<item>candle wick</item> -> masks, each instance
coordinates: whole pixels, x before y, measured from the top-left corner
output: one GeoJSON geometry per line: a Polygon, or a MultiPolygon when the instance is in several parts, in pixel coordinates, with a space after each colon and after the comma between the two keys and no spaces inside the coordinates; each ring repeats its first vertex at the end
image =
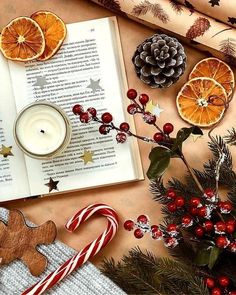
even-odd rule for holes
{"type": "Polygon", "coordinates": [[[44,134],[45,132],[45,131],[41,129],[40,132],[44,134]]]}

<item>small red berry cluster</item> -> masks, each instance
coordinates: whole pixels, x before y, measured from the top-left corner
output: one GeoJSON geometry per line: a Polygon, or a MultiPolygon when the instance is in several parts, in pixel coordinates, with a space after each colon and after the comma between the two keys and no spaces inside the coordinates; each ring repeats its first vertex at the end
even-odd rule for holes
{"type": "Polygon", "coordinates": [[[222,275],[217,278],[207,277],[204,278],[204,282],[210,291],[211,293],[211,295],[232,295],[236,295],[236,290],[233,290],[229,291],[230,286],[231,282],[229,277],[228,276],[224,276],[222,275]]]}
{"type": "Polygon", "coordinates": [[[113,122],[112,124],[113,119],[112,115],[108,112],[106,112],[101,115],[101,119],[100,120],[97,116],[97,109],[90,107],[85,112],[82,106],[78,104],[76,104],[73,108],[72,110],[74,114],[79,116],[81,122],[84,123],[88,123],[92,120],[101,123],[99,130],[100,134],[105,135],[109,133],[111,129],[116,129],[117,131],[116,139],[118,143],[123,143],[126,141],[127,135],[132,135],[131,131],[130,133],[129,131],[130,127],[128,123],[126,122],[121,123],[119,128],[114,126],[113,122]]]}
{"type": "Polygon", "coordinates": [[[149,112],[145,111],[146,105],[149,100],[149,96],[146,94],[140,94],[138,101],[136,99],[138,95],[136,89],[129,89],[127,93],[127,97],[133,102],[127,107],[127,112],[132,115],[138,113],[142,114],[142,117],[145,123],[155,126],[158,132],[153,135],[153,138],[149,138],[137,135],[131,132],[129,124],[126,122],[121,123],[119,127],[113,124],[113,119],[112,115],[108,112],[102,113],[100,120],[97,116],[97,110],[92,107],[89,108],[85,111],[83,107],[79,104],[74,105],[72,110],[75,115],[79,116],[80,121],[83,123],[88,123],[93,120],[101,124],[99,128],[100,134],[104,135],[108,134],[112,129],[117,131],[116,139],[118,143],[124,143],[128,136],[133,136],[142,140],[148,142],[158,143],[159,145],[163,145],[167,147],[171,145],[171,139],[169,135],[173,132],[174,126],[170,123],[165,123],[162,129],[156,125],[156,116],[149,112]]]}
{"type": "Polygon", "coordinates": [[[204,190],[204,193],[202,197],[192,197],[187,200],[182,196],[178,196],[176,192],[172,189],[167,190],[166,194],[167,202],[166,206],[170,213],[174,213],[178,210],[182,215],[180,228],[189,228],[193,229],[195,235],[198,239],[206,237],[213,237],[215,243],[217,247],[222,248],[226,248],[232,252],[236,252],[236,242],[234,235],[236,232],[236,221],[234,218],[230,218],[229,216],[233,208],[232,202],[228,201],[220,201],[212,189],[209,188],[204,190]],[[213,214],[218,220],[214,221],[210,220],[213,214]]]}
{"type": "Polygon", "coordinates": [[[160,131],[153,135],[153,140],[158,143],[161,144],[166,144],[170,141],[169,134],[173,133],[174,127],[171,123],[165,123],[162,131],[156,124],[156,116],[152,114],[149,112],[145,111],[146,104],[147,104],[149,100],[149,96],[146,94],[140,94],[138,98],[139,103],[138,101],[137,103],[137,97],[138,95],[136,90],[134,89],[129,89],[127,93],[127,97],[133,102],[127,107],[127,112],[130,114],[134,115],[134,114],[138,113],[142,114],[142,117],[145,123],[152,125],[153,125],[160,131]]]}
{"type": "Polygon", "coordinates": [[[142,238],[143,237],[145,233],[150,233],[152,238],[155,240],[163,240],[166,247],[170,248],[174,248],[178,243],[179,227],[174,224],[169,224],[166,229],[166,230],[162,229],[157,225],[150,225],[149,220],[149,218],[145,215],[140,215],[137,219],[136,221],[130,220],[126,220],[124,223],[124,228],[129,231],[135,230],[134,231],[134,236],[138,239],[142,238]]]}
{"type": "Polygon", "coordinates": [[[235,237],[236,231],[236,220],[230,217],[229,216],[233,208],[232,202],[226,201],[219,201],[219,198],[215,194],[213,190],[209,188],[204,190],[204,195],[201,197],[192,197],[187,201],[183,196],[179,196],[172,188],[167,190],[166,194],[167,202],[166,206],[172,214],[178,210],[181,215],[181,223],[179,224],[172,223],[164,227],[155,225],[150,226],[148,217],[144,215],[139,216],[136,222],[128,219],[124,224],[124,228],[127,230],[131,230],[135,229],[134,234],[136,238],[142,238],[145,232],[150,232],[153,239],[163,239],[164,243],[166,247],[173,248],[178,245],[179,241],[181,238],[181,229],[187,229],[193,233],[194,233],[194,238],[199,239],[207,238],[208,240],[212,240],[217,247],[222,249],[226,249],[236,254],[236,241],[235,237]],[[214,222],[210,219],[214,214],[214,222]]]}

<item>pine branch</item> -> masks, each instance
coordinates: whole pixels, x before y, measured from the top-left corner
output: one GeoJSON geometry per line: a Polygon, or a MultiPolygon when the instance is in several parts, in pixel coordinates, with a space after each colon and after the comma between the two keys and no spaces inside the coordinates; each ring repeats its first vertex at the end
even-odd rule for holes
{"type": "Polygon", "coordinates": [[[169,17],[168,15],[163,9],[160,4],[156,3],[154,5],[153,3],[151,10],[153,14],[154,17],[158,17],[163,23],[167,23],[169,21],[169,17]]]}
{"type": "Polygon", "coordinates": [[[98,3],[102,5],[108,9],[121,14],[124,14],[121,10],[120,4],[118,0],[97,0],[98,3]]]}
{"type": "Polygon", "coordinates": [[[183,9],[182,5],[175,0],[169,0],[169,2],[170,2],[173,9],[177,14],[181,14],[183,10],[183,9]]]}
{"type": "Polygon", "coordinates": [[[225,158],[221,168],[232,171],[233,166],[232,161],[232,157],[230,152],[227,146],[222,137],[218,136],[214,139],[214,141],[209,142],[209,144],[208,145],[213,154],[215,162],[216,161],[218,160],[220,156],[220,152],[221,152],[225,155],[225,158]],[[220,151],[219,150],[220,148],[220,151]]]}
{"type": "Polygon", "coordinates": [[[166,194],[167,190],[164,185],[162,180],[161,178],[159,179],[151,182],[150,185],[149,189],[151,193],[152,193],[154,197],[152,198],[156,201],[157,201],[162,204],[167,204],[169,202],[166,197],[166,194]]]}
{"type": "Polygon", "coordinates": [[[132,14],[138,17],[142,15],[144,15],[150,12],[152,13],[154,17],[158,17],[163,23],[167,23],[169,21],[169,17],[160,4],[158,3],[153,4],[147,0],[145,0],[140,3],[140,4],[134,6],[133,11],[132,9],[132,14]]]}
{"type": "Polygon", "coordinates": [[[236,132],[235,128],[230,129],[232,130],[228,130],[228,134],[224,136],[224,139],[226,143],[232,146],[236,146],[236,132]]]}
{"type": "Polygon", "coordinates": [[[220,51],[224,53],[226,57],[229,56],[235,57],[236,55],[236,40],[232,38],[227,38],[229,39],[223,40],[220,44],[220,51]]]}
{"type": "Polygon", "coordinates": [[[206,288],[203,284],[201,277],[197,276],[191,264],[184,264],[168,258],[161,258],[157,257],[149,251],[143,252],[138,248],[135,248],[130,251],[128,255],[124,256],[121,262],[115,264],[113,259],[107,260],[103,263],[102,271],[123,289],[128,294],[142,294],[182,295],[187,295],[191,294],[200,295],[207,295],[209,294],[206,288]]]}

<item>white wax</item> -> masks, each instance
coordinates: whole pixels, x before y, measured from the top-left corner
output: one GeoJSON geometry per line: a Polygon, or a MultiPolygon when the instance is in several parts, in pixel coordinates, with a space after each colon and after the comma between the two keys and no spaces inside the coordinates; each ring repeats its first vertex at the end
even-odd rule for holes
{"type": "Polygon", "coordinates": [[[39,104],[41,105],[33,105],[26,109],[21,115],[18,119],[16,125],[16,129],[15,129],[18,140],[25,150],[33,154],[38,155],[47,155],[52,153],[56,151],[63,143],[65,139],[66,135],[66,123],[61,113],[56,109],[49,105],[39,104]]]}

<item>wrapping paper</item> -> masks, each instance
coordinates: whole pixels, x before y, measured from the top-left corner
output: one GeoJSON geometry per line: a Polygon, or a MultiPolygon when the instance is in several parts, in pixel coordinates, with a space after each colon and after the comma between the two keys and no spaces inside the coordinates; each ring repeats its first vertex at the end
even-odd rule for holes
{"type": "MultiPolygon", "coordinates": [[[[114,11],[124,14],[130,18],[156,29],[161,29],[165,31],[170,32],[178,37],[183,38],[192,44],[200,49],[204,49],[212,54],[228,61],[234,64],[236,63],[236,29],[232,28],[232,27],[194,10],[194,7],[190,4],[186,5],[180,5],[177,1],[169,0],[113,0],[109,1],[101,0],[91,0],[94,2],[114,11]]],[[[203,0],[196,0],[196,2],[207,2],[203,0]]]]}
{"type": "Polygon", "coordinates": [[[190,1],[183,0],[179,0],[175,1],[171,1],[175,6],[175,2],[178,2],[185,5],[186,6],[193,6],[195,10],[214,18],[234,27],[236,27],[236,1],[234,0],[188,0],[190,1]]]}

